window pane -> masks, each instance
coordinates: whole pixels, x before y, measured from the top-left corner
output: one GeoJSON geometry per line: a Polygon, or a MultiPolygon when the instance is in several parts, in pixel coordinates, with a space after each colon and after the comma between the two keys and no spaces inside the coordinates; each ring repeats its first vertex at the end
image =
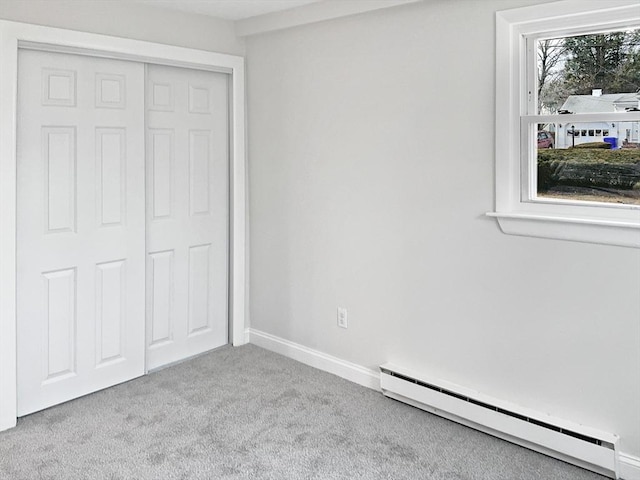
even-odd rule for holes
{"type": "Polygon", "coordinates": [[[538,114],[623,112],[627,109],[639,107],[638,91],[640,90],[640,27],[630,29],[598,34],[572,36],[550,39],[538,40],[537,48],[538,114]]]}
{"type": "Polygon", "coordinates": [[[614,122],[538,124],[538,130],[536,150],[537,160],[537,198],[557,198],[566,200],[603,202],[636,205],[640,205],[640,122],[614,122]],[[608,136],[601,135],[603,131],[608,131],[608,136]]]}

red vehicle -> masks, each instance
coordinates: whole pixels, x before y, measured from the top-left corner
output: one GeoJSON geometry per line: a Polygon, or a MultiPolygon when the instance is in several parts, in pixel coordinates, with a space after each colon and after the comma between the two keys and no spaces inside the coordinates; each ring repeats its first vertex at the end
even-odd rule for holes
{"type": "Polygon", "coordinates": [[[554,148],[554,138],[550,132],[544,131],[538,131],[537,136],[537,145],[538,149],[550,148],[554,148]]]}

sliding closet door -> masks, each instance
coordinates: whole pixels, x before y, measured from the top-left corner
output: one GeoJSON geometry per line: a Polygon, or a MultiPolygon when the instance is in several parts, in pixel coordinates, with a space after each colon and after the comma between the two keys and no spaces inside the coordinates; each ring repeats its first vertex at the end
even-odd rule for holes
{"type": "Polygon", "coordinates": [[[147,368],[152,369],[217,347],[228,343],[228,223],[229,201],[228,181],[229,147],[228,74],[151,65],[147,69],[147,282],[147,368]]]}
{"type": "Polygon", "coordinates": [[[18,415],[24,415],[136,377],[144,373],[145,259],[144,132],[144,66],[136,63],[56,53],[21,51],[19,58],[18,127],[17,298],[18,362],[18,415]]]}

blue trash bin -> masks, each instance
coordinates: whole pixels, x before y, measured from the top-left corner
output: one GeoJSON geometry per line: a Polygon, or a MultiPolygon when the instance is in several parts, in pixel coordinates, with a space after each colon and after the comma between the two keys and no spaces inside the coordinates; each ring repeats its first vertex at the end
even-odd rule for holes
{"type": "Polygon", "coordinates": [[[618,141],[617,137],[604,137],[604,142],[611,144],[611,149],[617,149],[618,147],[618,141]]]}

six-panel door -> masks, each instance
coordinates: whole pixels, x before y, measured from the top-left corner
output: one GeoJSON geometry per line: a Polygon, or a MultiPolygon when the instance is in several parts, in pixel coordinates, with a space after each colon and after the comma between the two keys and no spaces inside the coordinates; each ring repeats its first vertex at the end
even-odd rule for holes
{"type": "Polygon", "coordinates": [[[144,66],[136,63],[56,53],[20,51],[18,106],[17,318],[18,338],[18,415],[24,415],[144,374],[145,207],[144,186],[144,66]]]}
{"type": "Polygon", "coordinates": [[[147,367],[151,369],[177,361],[228,343],[228,220],[229,204],[228,177],[229,151],[228,74],[152,65],[147,68],[147,247],[147,367]]]}

